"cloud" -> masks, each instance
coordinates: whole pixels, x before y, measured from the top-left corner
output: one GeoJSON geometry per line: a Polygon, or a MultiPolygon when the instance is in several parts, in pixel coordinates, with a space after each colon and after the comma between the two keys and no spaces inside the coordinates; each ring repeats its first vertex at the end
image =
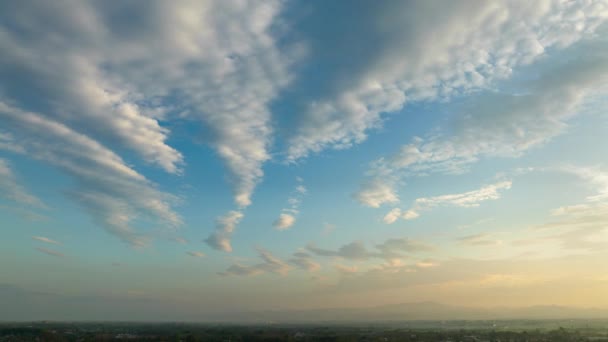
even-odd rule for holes
{"type": "Polygon", "coordinates": [[[556,172],[569,175],[573,175],[583,182],[582,186],[591,190],[591,194],[584,198],[583,202],[566,204],[550,210],[550,217],[546,222],[528,227],[527,232],[531,237],[510,241],[514,247],[527,247],[533,249],[528,253],[536,255],[541,253],[537,251],[552,251],[560,256],[566,253],[589,254],[603,251],[608,245],[608,230],[605,225],[608,220],[608,199],[606,195],[608,187],[608,174],[598,167],[584,167],[568,165],[570,166],[550,167],[541,170],[543,171],[556,172]]]}
{"type": "Polygon", "coordinates": [[[388,224],[394,223],[400,217],[406,220],[412,220],[420,216],[420,212],[427,211],[439,206],[452,206],[468,208],[480,206],[480,202],[499,199],[501,195],[500,191],[511,189],[512,181],[502,181],[497,183],[485,186],[477,190],[456,194],[452,194],[423,198],[418,198],[414,201],[414,205],[410,209],[403,211],[397,208],[393,209],[384,217],[383,221],[388,224]]]}
{"type": "Polygon", "coordinates": [[[54,244],[58,245],[62,243],[59,242],[46,237],[38,236],[32,236],[32,239],[42,242],[50,244],[54,244]]]}
{"type": "Polygon", "coordinates": [[[39,247],[37,247],[36,250],[40,252],[51,256],[58,257],[65,257],[65,255],[63,253],[53,250],[45,248],[39,247]]]}
{"type": "Polygon", "coordinates": [[[7,52],[0,62],[0,77],[10,81],[0,85],[0,92],[13,106],[22,110],[41,113],[46,119],[56,121],[111,147],[131,149],[146,162],[159,166],[169,173],[181,174],[185,162],[182,153],[169,144],[171,129],[183,121],[200,123],[196,128],[226,164],[236,203],[240,209],[250,205],[253,191],[263,176],[262,164],[271,158],[269,152],[273,131],[269,105],[292,78],[287,69],[297,57],[297,46],[276,46],[278,30],[274,29],[284,1],[274,0],[257,3],[210,0],[197,2],[135,4],[87,3],[75,1],[39,4],[22,3],[0,9],[0,49],[7,52]],[[138,20],[124,19],[137,16],[138,20]]]}
{"type": "Polygon", "coordinates": [[[230,211],[225,215],[217,218],[216,223],[216,229],[205,241],[209,246],[215,249],[220,250],[227,252],[232,252],[232,247],[230,241],[236,227],[243,217],[243,213],[239,211],[230,211]]]}
{"type": "Polygon", "coordinates": [[[459,243],[463,245],[476,246],[494,246],[502,244],[502,240],[493,239],[490,234],[480,233],[481,234],[476,234],[464,236],[457,239],[459,243]]]}
{"type": "Polygon", "coordinates": [[[7,160],[0,158],[0,189],[3,197],[22,205],[29,207],[34,207],[43,208],[47,206],[37,197],[29,193],[23,186],[19,184],[7,160]]]}
{"type": "MultiPolygon", "coordinates": [[[[386,298],[386,293],[392,293],[390,297],[399,296],[399,301],[412,302],[423,299],[437,300],[437,295],[441,293],[442,301],[452,300],[463,293],[454,289],[467,290],[469,295],[461,297],[461,303],[482,298],[490,305],[504,305],[516,298],[521,299],[525,305],[528,295],[523,300],[521,289],[511,293],[506,301],[491,302],[492,298],[502,298],[506,292],[484,292],[484,288],[493,287],[505,289],[515,285],[528,288],[532,297],[547,293],[546,298],[537,303],[553,303],[556,288],[562,294],[572,293],[572,286],[578,286],[580,293],[589,293],[588,288],[593,288],[594,293],[602,293],[604,282],[591,285],[588,281],[597,279],[597,269],[601,270],[605,249],[592,254],[572,253],[556,257],[530,258],[526,257],[508,258],[491,258],[478,260],[459,257],[440,260],[422,259],[409,263],[388,263],[361,270],[346,279],[339,279],[337,283],[330,284],[331,295],[350,293],[353,301],[365,294],[368,301],[376,290],[383,294],[377,298],[386,298]],[[540,280],[546,285],[542,287],[532,286],[540,280]],[[564,270],[568,270],[568,280],[564,281],[564,270]]],[[[590,295],[588,303],[592,304],[597,296],[590,295]]]]}
{"type": "Polygon", "coordinates": [[[432,173],[465,173],[469,166],[482,158],[495,157],[518,157],[530,149],[543,144],[564,131],[570,118],[578,113],[581,104],[585,99],[598,92],[607,81],[608,61],[604,40],[591,40],[580,43],[567,54],[554,56],[526,71],[536,76],[520,81],[512,81],[520,84],[509,84],[494,92],[484,92],[468,98],[449,122],[450,127],[424,138],[416,137],[393,155],[381,158],[370,164],[369,177],[354,196],[363,205],[378,207],[383,204],[398,202],[396,187],[400,185],[403,178],[432,173]],[[371,201],[366,196],[374,189],[382,189],[383,195],[371,201]],[[582,55],[577,55],[578,51],[591,51],[582,55]],[[516,93],[513,88],[520,89],[516,93]]]}
{"type": "Polygon", "coordinates": [[[177,201],[176,197],[158,190],[154,184],[125,163],[120,156],[97,141],[59,122],[49,119],[38,113],[23,111],[0,101],[0,117],[6,127],[10,128],[23,149],[23,153],[34,159],[49,163],[69,175],[75,182],[75,187],[67,192],[70,197],[86,209],[95,221],[109,232],[134,246],[141,246],[146,244],[150,238],[138,233],[132,223],[136,215],[156,225],[161,225],[171,230],[181,225],[181,219],[170,206],[177,201]]]}
{"type": "Polygon", "coordinates": [[[415,266],[418,268],[427,268],[440,266],[440,263],[431,259],[426,259],[415,263],[415,266]]]}
{"type": "Polygon", "coordinates": [[[357,273],[359,271],[357,267],[355,266],[348,266],[340,264],[335,264],[334,267],[337,270],[341,273],[346,275],[353,274],[357,273]]]}
{"type": "Polygon", "coordinates": [[[264,271],[256,267],[249,266],[245,266],[240,264],[234,264],[230,266],[224,272],[220,272],[219,275],[226,276],[253,276],[258,275],[262,273],[264,273],[264,271]]]}
{"type": "Polygon", "coordinates": [[[416,205],[423,207],[430,208],[442,205],[451,205],[459,207],[477,207],[481,202],[489,200],[495,200],[500,198],[500,190],[507,190],[511,188],[512,182],[510,181],[502,181],[497,183],[485,186],[479,189],[463,193],[444,195],[426,198],[419,198],[415,200],[416,205]]]}
{"type": "Polygon", "coordinates": [[[51,218],[48,216],[36,213],[31,210],[27,208],[17,207],[10,205],[0,205],[0,210],[8,211],[21,217],[22,219],[27,220],[32,222],[36,222],[49,221],[51,218]]]}
{"type": "Polygon", "coordinates": [[[294,216],[290,214],[284,213],[282,213],[277,220],[273,222],[273,227],[278,230],[284,230],[288,229],[294,224],[296,220],[294,216]]]}
{"type": "Polygon", "coordinates": [[[236,263],[231,265],[226,271],[219,273],[220,275],[227,276],[233,275],[234,276],[252,276],[267,273],[275,273],[283,276],[287,274],[292,268],[289,264],[278,258],[265,249],[258,248],[258,255],[262,262],[254,265],[249,266],[236,263]]]}
{"type": "Polygon", "coordinates": [[[608,245],[608,229],[605,224],[608,220],[608,174],[599,168],[567,166],[555,169],[556,171],[574,175],[583,181],[593,191],[591,195],[586,197],[585,202],[561,206],[551,210],[551,220],[545,223],[533,226],[532,230],[537,233],[543,234],[531,239],[515,241],[514,245],[531,245],[551,243],[555,243],[562,249],[586,253],[603,251],[608,245]]]}
{"type": "MultiPolygon", "coordinates": [[[[12,7],[11,11],[20,15],[2,15],[0,48],[7,51],[0,66],[0,74],[12,80],[11,85],[5,84],[2,92],[17,106],[28,111],[41,111],[45,108],[44,114],[51,120],[61,120],[78,130],[105,141],[118,141],[139,154],[147,161],[158,165],[169,172],[177,173],[183,158],[180,153],[166,144],[169,132],[159,124],[158,112],[163,111],[151,103],[134,84],[125,84],[121,70],[114,70],[116,59],[124,58],[129,44],[112,30],[109,16],[112,9],[107,7],[96,8],[90,4],[71,1],[63,3],[33,5],[24,3],[12,7]],[[36,18],[31,21],[25,18],[36,18]]],[[[142,10],[141,15],[151,14],[142,10]]]]}
{"type": "Polygon", "coordinates": [[[188,242],[188,240],[182,237],[171,237],[170,240],[174,241],[180,244],[187,244],[188,242]]]}
{"type": "Polygon", "coordinates": [[[383,222],[387,224],[391,224],[395,222],[401,217],[402,213],[401,214],[401,209],[397,208],[394,208],[390,211],[384,216],[383,221],[383,222]]]}
{"type": "MultiPolygon", "coordinates": [[[[9,151],[9,152],[18,153],[24,153],[24,152],[23,148],[16,143],[12,134],[5,132],[0,131],[0,150],[9,151]]],[[[6,168],[6,161],[4,161],[4,164],[6,168]]]]}
{"type": "Polygon", "coordinates": [[[594,190],[595,194],[586,199],[590,202],[599,202],[603,201],[608,200],[608,173],[604,172],[600,168],[567,166],[569,167],[560,167],[560,171],[576,175],[583,180],[594,190]]]}
{"type": "Polygon", "coordinates": [[[394,189],[394,182],[392,179],[384,178],[375,178],[362,185],[361,189],[352,196],[360,203],[373,208],[379,208],[382,204],[389,203],[399,203],[399,198],[394,189]]]}
{"type": "Polygon", "coordinates": [[[434,250],[434,247],[425,243],[416,240],[412,240],[407,238],[391,238],[382,243],[383,244],[376,245],[376,248],[381,251],[384,256],[391,257],[392,255],[396,256],[400,256],[402,252],[408,253],[412,253],[427,252],[434,250]]]}
{"type": "Polygon", "coordinates": [[[197,251],[188,251],[187,254],[191,256],[199,258],[204,257],[205,257],[205,254],[203,252],[197,251]]]}
{"type": "Polygon", "coordinates": [[[404,220],[412,220],[417,218],[421,215],[419,213],[413,210],[408,210],[404,212],[403,213],[401,216],[404,220]]]}
{"type": "Polygon", "coordinates": [[[433,247],[425,243],[407,238],[391,238],[380,244],[377,244],[373,250],[368,249],[363,242],[357,241],[346,244],[335,250],[319,248],[313,244],[309,244],[306,248],[309,252],[319,256],[330,257],[338,257],[350,260],[365,260],[374,258],[387,259],[393,259],[403,257],[409,254],[433,251],[433,247]]]}
{"type": "Polygon", "coordinates": [[[282,209],[282,213],[280,214],[278,219],[273,222],[273,227],[278,230],[282,231],[288,229],[295,224],[296,220],[296,215],[299,214],[299,208],[302,202],[302,198],[307,192],[306,187],[302,184],[303,180],[301,177],[296,177],[296,180],[299,184],[295,188],[292,195],[288,199],[288,203],[290,207],[282,209]]]}
{"type": "Polygon", "coordinates": [[[305,270],[309,272],[313,272],[318,271],[321,267],[321,265],[313,260],[311,255],[305,252],[295,252],[292,258],[289,259],[289,263],[290,263],[301,269],[305,270]]]}
{"type": "Polygon", "coordinates": [[[319,248],[312,244],[309,244],[306,249],[316,255],[330,257],[328,256],[337,257],[341,257],[347,259],[366,259],[370,257],[370,253],[362,242],[356,241],[342,246],[337,250],[331,250],[319,248]]]}
{"type": "MultiPolygon", "coordinates": [[[[587,37],[591,37],[606,17],[604,4],[580,1],[531,3],[522,1],[493,3],[472,3],[464,1],[455,1],[440,7],[425,2],[353,3],[309,5],[309,18],[305,17],[300,27],[309,47],[308,53],[316,63],[314,70],[324,70],[321,74],[313,73],[320,89],[311,92],[309,101],[297,123],[296,133],[289,139],[288,160],[295,160],[327,148],[343,149],[364,141],[370,131],[381,126],[384,120],[382,114],[398,111],[409,103],[423,100],[446,99],[491,87],[495,81],[511,77],[513,69],[538,60],[550,51],[563,49],[587,37]],[[351,13],[337,22],[330,13],[351,13]],[[365,47],[361,47],[360,41],[366,41],[365,47]]],[[[306,84],[306,78],[300,82],[306,84]]]]}
{"type": "MultiPolygon", "coordinates": [[[[486,3],[475,6],[461,1],[438,7],[424,3],[309,4],[311,11],[284,11],[284,1],[232,2],[217,0],[171,4],[156,1],[144,6],[133,3],[67,1],[63,2],[0,5],[0,50],[5,52],[0,63],[0,109],[0,149],[52,165],[66,174],[75,186],[65,193],[86,210],[96,224],[135,247],[147,244],[154,228],[173,230],[183,223],[174,209],[180,198],[165,192],[143,174],[137,163],[143,161],[176,176],[183,172],[187,161],[171,140],[175,130],[187,123],[211,146],[226,166],[237,210],[218,220],[217,229],[206,241],[211,247],[230,252],[230,239],[264,174],[263,166],[271,157],[273,141],[287,141],[286,160],[294,161],[327,148],[345,148],[365,140],[370,131],[382,125],[385,113],[399,111],[410,102],[451,98],[498,87],[496,82],[512,76],[514,69],[538,61],[552,50],[557,54],[585,38],[597,42],[594,32],[605,19],[604,5],[579,2],[539,4],[515,3],[486,3]],[[270,107],[282,101],[295,107],[293,119],[272,118],[270,107]],[[288,27],[288,13],[304,13],[288,27]],[[356,13],[336,21],[334,13],[356,13]],[[296,35],[298,43],[286,43],[296,35]]],[[[606,72],[600,51],[587,56],[530,79],[522,93],[514,94],[502,88],[470,105],[453,123],[455,136],[441,135],[415,139],[395,156],[381,159],[355,199],[371,207],[400,202],[397,189],[405,172],[456,171],[484,156],[517,155],[561,132],[571,112],[599,83],[606,72]]],[[[1,190],[19,201],[36,201],[23,187],[2,177],[1,190]]],[[[279,227],[286,230],[297,220],[299,197],[290,197],[289,205],[279,218],[279,227]]],[[[300,183],[294,192],[302,196],[307,190],[300,183]]],[[[420,213],[406,210],[410,219],[420,213]]]]}

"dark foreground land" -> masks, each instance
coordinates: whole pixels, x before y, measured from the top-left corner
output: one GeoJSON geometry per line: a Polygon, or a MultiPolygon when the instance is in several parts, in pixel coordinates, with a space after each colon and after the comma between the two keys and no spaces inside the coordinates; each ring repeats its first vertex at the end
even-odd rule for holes
{"type": "Polygon", "coordinates": [[[13,323],[0,323],[0,341],[188,341],[454,341],[608,341],[608,320],[556,320],[548,321],[510,320],[505,321],[430,321],[340,324],[265,324],[251,325],[164,323],[70,323],[48,322],[13,323]]]}

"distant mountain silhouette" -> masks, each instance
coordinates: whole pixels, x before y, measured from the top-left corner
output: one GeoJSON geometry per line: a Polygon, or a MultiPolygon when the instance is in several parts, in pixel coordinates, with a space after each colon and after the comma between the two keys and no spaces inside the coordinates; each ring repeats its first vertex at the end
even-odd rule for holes
{"type": "Polygon", "coordinates": [[[482,308],[447,305],[434,302],[416,302],[360,308],[338,308],[299,310],[277,310],[234,312],[223,312],[207,311],[203,313],[198,306],[184,307],[175,306],[173,302],[147,298],[117,298],[106,296],[68,296],[49,293],[30,291],[8,284],[0,284],[0,321],[63,320],[73,321],[88,320],[141,321],[237,322],[250,323],[282,322],[286,323],[347,322],[369,322],[423,320],[435,321],[450,320],[549,319],[594,319],[599,318],[608,319],[608,309],[590,308],[577,308],[562,306],[535,306],[515,308],[498,307],[482,308]]]}
{"type": "Polygon", "coordinates": [[[329,322],[382,321],[429,320],[481,320],[504,319],[583,319],[608,318],[608,309],[588,308],[578,308],[562,306],[535,306],[516,308],[499,307],[485,308],[454,306],[432,302],[414,302],[363,308],[337,308],[306,310],[277,310],[243,313],[230,316],[230,320],[244,321],[293,322],[306,322],[325,321],[329,322]]]}

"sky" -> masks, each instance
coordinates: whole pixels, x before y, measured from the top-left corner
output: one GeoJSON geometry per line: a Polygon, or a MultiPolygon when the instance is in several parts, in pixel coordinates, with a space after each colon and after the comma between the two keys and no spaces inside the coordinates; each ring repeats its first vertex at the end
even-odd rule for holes
{"type": "Polygon", "coordinates": [[[608,3],[604,1],[385,1],[210,0],[200,1],[25,1],[0,2],[0,298],[14,304],[0,307],[0,319],[107,319],[122,317],[177,320],[235,311],[359,307],[423,301],[480,307],[546,305],[608,308],[608,143],[608,3]]]}

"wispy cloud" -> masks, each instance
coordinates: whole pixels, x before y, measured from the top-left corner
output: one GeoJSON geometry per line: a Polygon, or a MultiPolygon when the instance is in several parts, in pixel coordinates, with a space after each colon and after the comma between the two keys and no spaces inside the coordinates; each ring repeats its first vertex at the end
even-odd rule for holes
{"type": "Polygon", "coordinates": [[[182,237],[173,237],[169,239],[173,241],[174,241],[180,244],[184,244],[184,245],[188,243],[188,240],[182,237]]]}
{"type": "Polygon", "coordinates": [[[191,256],[199,258],[201,257],[205,257],[205,254],[203,252],[197,251],[188,251],[187,254],[191,256]]]}
{"type": "Polygon", "coordinates": [[[542,235],[531,239],[514,241],[514,245],[543,245],[547,243],[557,244],[561,249],[582,252],[596,252],[604,250],[608,243],[608,229],[605,225],[608,220],[608,173],[598,168],[569,166],[556,169],[557,171],[575,175],[581,179],[592,190],[592,194],[588,196],[583,203],[577,203],[558,207],[550,211],[551,219],[545,223],[533,226],[533,231],[542,235]]]}
{"type": "Polygon", "coordinates": [[[433,173],[462,173],[467,171],[468,167],[482,158],[497,157],[518,157],[534,147],[540,146],[563,132],[569,119],[578,113],[581,103],[590,96],[596,93],[599,86],[607,80],[608,63],[605,57],[605,44],[601,41],[581,42],[579,48],[584,50],[589,49],[598,52],[576,57],[575,61],[564,62],[558,56],[544,63],[537,77],[519,86],[525,89],[525,94],[517,93],[507,90],[499,92],[485,92],[469,97],[445,130],[435,131],[426,138],[417,137],[393,155],[378,159],[370,164],[368,176],[354,196],[361,204],[372,207],[398,202],[397,188],[402,184],[404,178],[433,173]]]}
{"type": "Polygon", "coordinates": [[[45,248],[39,247],[37,247],[36,250],[42,253],[55,257],[65,257],[65,255],[63,253],[53,250],[45,248]]]}
{"type": "Polygon", "coordinates": [[[289,262],[299,268],[310,272],[314,272],[320,269],[321,265],[313,260],[312,256],[308,253],[301,251],[293,254],[293,257],[289,259],[289,262]]]}
{"type": "Polygon", "coordinates": [[[44,116],[33,112],[25,112],[0,101],[0,117],[5,125],[14,131],[24,151],[28,156],[51,164],[72,177],[76,182],[76,188],[68,192],[69,196],[84,207],[98,223],[108,231],[134,246],[144,245],[148,239],[138,232],[130,225],[133,218],[138,215],[149,218],[155,223],[174,228],[181,224],[181,217],[171,209],[171,204],[177,200],[175,197],[157,190],[155,185],[139,173],[130,167],[115,153],[98,142],[83,134],[77,132],[62,123],[48,119],[44,116]]]}
{"type": "MultiPolygon", "coordinates": [[[[30,18],[49,18],[44,24],[42,20],[26,21],[20,16],[2,15],[3,37],[1,49],[8,52],[0,72],[14,75],[10,66],[19,66],[19,83],[27,89],[36,90],[33,95],[50,109],[45,114],[55,120],[64,119],[76,130],[86,132],[96,140],[116,142],[136,152],[148,162],[158,165],[168,172],[179,174],[184,161],[182,153],[168,145],[169,128],[162,124],[170,119],[187,119],[200,122],[210,133],[207,141],[222,159],[230,173],[235,202],[242,208],[251,204],[251,194],[263,175],[262,164],[270,158],[268,150],[273,130],[268,105],[290,80],[287,69],[294,57],[287,46],[277,49],[271,28],[284,3],[278,0],[246,4],[212,0],[202,3],[152,3],[147,6],[79,3],[61,3],[38,5],[16,5],[12,10],[30,18]],[[118,12],[143,18],[137,24],[125,22],[118,12]],[[180,101],[166,101],[176,96],[180,101]],[[41,39],[25,39],[36,35],[41,39]],[[220,19],[216,13],[224,13],[220,19]],[[156,20],[161,16],[167,20],[156,20]]],[[[16,87],[7,93],[18,107],[32,111],[30,102],[16,87]]]]}
{"type": "Polygon", "coordinates": [[[232,3],[212,0],[201,3],[183,3],[177,4],[151,3],[143,7],[134,4],[86,3],[18,4],[0,14],[0,50],[6,51],[0,73],[12,77],[11,86],[3,87],[2,121],[11,116],[7,126],[15,139],[2,132],[0,148],[28,155],[60,167],[73,176],[81,186],[73,195],[107,230],[136,246],[144,245],[150,239],[140,236],[130,224],[134,216],[165,220],[166,226],[175,227],[180,219],[171,209],[172,197],[156,190],[153,184],[122,161],[112,149],[133,151],[146,162],[155,165],[172,174],[181,175],[185,162],[183,154],[169,144],[170,130],[179,121],[197,122],[205,132],[205,142],[215,150],[227,168],[238,210],[250,206],[252,193],[263,176],[262,166],[270,157],[269,151],[273,130],[269,105],[291,78],[288,68],[298,56],[297,49],[283,44],[280,50],[275,43],[277,31],[272,29],[284,1],[274,0],[258,3],[232,3]],[[139,17],[142,21],[126,23],[116,12],[139,17]],[[25,144],[27,152],[14,148],[25,144]],[[83,157],[84,166],[75,161],[83,157]],[[101,170],[90,164],[102,164],[101,170]],[[8,11],[24,15],[7,15],[8,11]]]}
{"type": "Polygon", "coordinates": [[[303,197],[307,192],[307,188],[303,185],[303,181],[301,177],[297,177],[296,180],[298,183],[288,201],[289,207],[283,209],[277,220],[273,221],[273,227],[279,231],[286,230],[290,228],[294,225],[296,221],[296,217],[299,213],[299,209],[303,197]]]}
{"type": "Polygon", "coordinates": [[[395,189],[397,181],[394,177],[390,177],[388,176],[378,176],[371,180],[366,181],[366,183],[362,185],[361,189],[352,196],[360,203],[369,207],[378,208],[382,205],[388,203],[399,203],[399,198],[395,189]]]}
{"type": "Polygon", "coordinates": [[[354,266],[349,266],[341,264],[335,264],[334,267],[336,270],[343,274],[348,275],[356,273],[359,271],[358,267],[354,266]]]}
{"type": "Polygon", "coordinates": [[[422,242],[405,238],[391,238],[380,244],[375,245],[373,249],[368,249],[363,242],[357,241],[346,244],[336,250],[320,248],[313,244],[309,244],[306,248],[308,251],[318,256],[331,257],[338,257],[351,260],[365,260],[374,258],[389,259],[400,258],[412,254],[428,252],[434,250],[433,246],[422,242]]]}
{"type": "Polygon", "coordinates": [[[584,167],[569,165],[570,166],[550,167],[540,170],[544,172],[555,172],[577,176],[587,188],[591,190],[589,195],[581,202],[564,205],[551,209],[549,218],[543,223],[530,226],[526,232],[532,236],[511,241],[511,245],[515,247],[526,247],[532,249],[529,253],[539,254],[537,250],[547,250],[552,249],[554,254],[560,255],[564,253],[596,253],[605,249],[608,244],[608,229],[604,226],[608,219],[608,174],[598,167],[584,167]]]}
{"type": "Polygon", "coordinates": [[[490,234],[480,233],[478,234],[469,235],[461,237],[460,236],[457,240],[460,244],[464,245],[475,246],[494,246],[502,244],[501,240],[493,238],[490,234]]]}
{"type": "Polygon", "coordinates": [[[220,275],[227,276],[233,275],[234,276],[252,276],[267,273],[273,273],[285,276],[293,268],[288,263],[278,258],[265,249],[258,248],[258,256],[263,262],[250,266],[239,263],[232,264],[226,271],[220,273],[220,275]]]}
{"type": "MultiPolygon", "coordinates": [[[[321,83],[328,85],[314,94],[299,123],[298,130],[289,142],[288,159],[295,160],[327,148],[343,149],[365,141],[370,130],[383,125],[383,113],[395,112],[412,102],[439,98],[446,99],[458,94],[466,94],[491,87],[494,82],[509,77],[515,68],[538,60],[550,51],[563,49],[586,37],[590,37],[606,17],[592,2],[555,2],[550,4],[529,6],[516,2],[487,3],[472,5],[466,2],[453,2],[440,8],[425,2],[416,3],[402,2],[377,4],[373,3],[354,5],[349,2],[334,10],[358,14],[339,22],[327,23],[317,20],[308,23],[312,32],[323,26],[322,35],[312,35],[310,54],[325,56],[328,67],[321,83]],[[359,43],[361,38],[374,43],[374,48],[362,50],[359,43]],[[336,41],[341,41],[340,51],[327,57],[326,51],[333,48],[336,41]],[[552,18],[568,16],[572,22],[565,26],[552,18]],[[575,18],[567,14],[575,12],[581,14],[575,18]],[[357,39],[345,39],[344,32],[357,39]]],[[[537,100],[521,99],[532,112],[538,112],[549,103],[545,97],[539,106],[537,100]]],[[[430,160],[443,158],[441,152],[449,152],[448,147],[428,146],[428,152],[434,155],[430,160]]],[[[531,143],[543,137],[522,136],[521,140],[531,143]]],[[[571,98],[561,99],[560,104],[570,104],[571,98]]],[[[382,189],[377,182],[370,182],[371,186],[382,189]]],[[[506,131],[514,126],[502,125],[506,131]]],[[[465,153],[463,159],[476,154],[465,153]]],[[[486,144],[478,144],[479,148],[486,149],[486,144]]],[[[322,6],[313,9],[323,13],[322,6]]],[[[455,148],[457,154],[466,149],[455,148]]]]}
{"type": "Polygon", "coordinates": [[[61,244],[61,243],[55,240],[50,239],[50,238],[39,236],[32,236],[32,239],[42,242],[50,244],[54,244],[58,245],[61,244]]]}
{"type": "Polygon", "coordinates": [[[17,178],[7,160],[0,158],[0,192],[3,197],[22,205],[29,207],[45,208],[46,206],[39,198],[29,193],[23,186],[19,184],[17,178]]]}
{"type": "Polygon", "coordinates": [[[230,240],[235,229],[238,224],[244,216],[242,212],[238,211],[230,211],[225,215],[217,218],[216,223],[216,229],[205,241],[209,246],[215,249],[220,250],[227,252],[232,252],[232,246],[230,240]]]}
{"type": "Polygon", "coordinates": [[[439,206],[452,206],[470,208],[479,206],[481,202],[491,200],[499,199],[501,195],[500,191],[511,189],[512,181],[502,181],[497,183],[485,186],[479,189],[463,193],[443,195],[432,197],[425,197],[416,199],[413,206],[405,212],[398,208],[393,209],[386,214],[382,221],[388,224],[394,223],[399,218],[406,220],[412,220],[418,218],[422,212],[427,211],[439,206]]]}

